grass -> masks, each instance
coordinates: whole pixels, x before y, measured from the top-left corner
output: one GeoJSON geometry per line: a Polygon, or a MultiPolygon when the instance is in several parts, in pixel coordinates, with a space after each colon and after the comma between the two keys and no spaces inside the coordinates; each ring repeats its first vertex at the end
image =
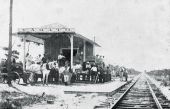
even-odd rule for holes
{"type": "Polygon", "coordinates": [[[15,92],[2,91],[4,92],[0,92],[0,93],[2,100],[0,102],[0,109],[22,109],[23,106],[34,105],[32,104],[41,103],[42,101],[51,100],[55,100],[55,96],[51,95],[40,96],[36,95],[27,95],[23,93],[17,92],[13,91],[15,92]]]}

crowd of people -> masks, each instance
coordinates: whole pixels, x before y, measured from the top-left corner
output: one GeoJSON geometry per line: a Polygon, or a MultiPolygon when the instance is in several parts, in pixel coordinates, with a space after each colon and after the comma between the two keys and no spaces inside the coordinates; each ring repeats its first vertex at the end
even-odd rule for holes
{"type": "MultiPolygon", "coordinates": [[[[106,82],[111,81],[112,76],[116,76],[116,74],[114,70],[109,67],[111,66],[107,66],[101,61],[87,61],[82,63],[80,62],[75,62],[71,69],[70,63],[69,61],[65,59],[65,58],[61,53],[58,57],[58,59],[52,59],[46,56],[45,54],[43,57],[39,54],[34,60],[32,57],[28,52],[26,55],[26,59],[25,64],[26,72],[29,72],[29,70],[31,74],[29,78],[29,81],[36,83],[38,80],[38,78],[42,78],[43,84],[48,84],[49,80],[50,82],[61,83],[70,84],[75,82],[79,82],[98,83],[102,83],[106,82]]],[[[128,76],[128,72],[125,67],[120,67],[118,71],[117,72],[119,73],[120,81],[123,81],[123,77],[125,77],[125,81],[127,81],[128,76]]]]}
{"type": "Polygon", "coordinates": [[[74,65],[76,66],[73,66],[74,72],[76,75],[76,79],[74,80],[81,81],[89,81],[93,83],[101,83],[106,82],[111,80],[111,69],[110,71],[109,67],[106,67],[105,69],[104,63],[100,64],[102,63],[99,64],[94,62],[90,62],[88,61],[86,63],[85,61],[82,65],[79,63],[74,65]]]}
{"type": "Polygon", "coordinates": [[[44,57],[41,57],[41,55],[38,55],[34,62],[30,59],[32,59],[30,55],[28,53],[26,56],[26,70],[30,70],[30,68],[29,66],[34,63],[39,64],[47,63],[47,70],[49,70],[49,77],[47,76],[49,78],[49,82],[50,80],[53,81],[53,79],[56,83],[60,82],[69,84],[75,82],[81,82],[81,81],[93,83],[103,83],[109,81],[111,81],[111,72],[110,68],[105,66],[104,63],[97,63],[93,61],[89,62],[89,61],[81,63],[79,62],[74,63],[74,64],[71,69],[70,63],[67,59],[66,61],[65,58],[62,54],[59,55],[57,60],[53,60],[49,58],[45,57],[47,56],[45,54],[44,57]]]}

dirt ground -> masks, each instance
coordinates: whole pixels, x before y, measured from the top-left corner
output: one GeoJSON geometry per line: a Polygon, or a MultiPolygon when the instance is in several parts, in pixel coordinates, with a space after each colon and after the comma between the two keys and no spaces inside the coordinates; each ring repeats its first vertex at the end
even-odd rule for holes
{"type": "MultiPolygon", "coordinates": [[[[115,90],[119,87],[126,83],[127,82],[122,82],[118,79],[120,78],[115,78],[115,80],[107,83],[101,84],[79,84],[67,86],[63,85],[59,85],[49,84],[48,86],[38,85],[31,86],[31,85],[26,86],[15,84],[12,85],[14,86],[9,88],[7,84],[0,84],[0,109],[6,109],[7,106],[11,109],[93,109],[96,105],[107,102],[107,100],[109,96],[106,94],[101,94],[101,92],[105,92],[106,93],[115,90]],[[91,93],[67,93],[69,94],[63,93],[66,91],[89,92],[91,93]]],[[[132,76],[129,80],[133,78],[132,76]]],[[[105,107],[108,108],[108,106],[105,107]]]]}

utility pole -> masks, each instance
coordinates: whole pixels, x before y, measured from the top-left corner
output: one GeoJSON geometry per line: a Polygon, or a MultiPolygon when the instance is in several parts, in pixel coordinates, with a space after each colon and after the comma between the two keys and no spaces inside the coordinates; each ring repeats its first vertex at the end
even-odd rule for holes
{"type": "Polygon", "coordinates": [[[8,63],[7,67],[8,73],[8,85],[11,85],[11,80],[10,76],[11,70],[11,64],[12,50],[12,14],[13,4],[13,0],[10,0],[10,4],[9,15],[9,40],[8,53],[8,57],[7,61],[8,63]]]}

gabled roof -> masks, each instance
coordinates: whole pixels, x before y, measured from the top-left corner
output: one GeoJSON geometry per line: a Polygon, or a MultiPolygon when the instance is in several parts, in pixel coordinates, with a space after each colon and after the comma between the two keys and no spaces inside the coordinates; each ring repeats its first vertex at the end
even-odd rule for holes
{"type": "Polygon", "coordinates": [[[20,28],[18,29],[18,33],[25,33],[23,34],[30,33],[48,33],[46,34],[51,33],[74,33],[75,31],[75,29],[73,28],[69,28],[63,25],[58,23],[53,23],[55,24],[51,24],[43,26],[36,28],[20,28]]]}
{"type": "Polygon", "coordinates": [[[52,23],[54,24],[50,24],[39,27],[42,28],[69,28],[64,25],[57,23],[52,23]]]}
{"type": "Polygon", "coordinates": [[[69,28],[61,24],[57,23],[52,23],[54,24],[51,24],[43,26],[36,28],[19,28],[18,31],[17,35],[21,37],[23,37],[23,35],[27,35],[26,40],[28,40],[34,42],[40,43],[43,44],[43,42],[42,41],[38,41],[38,39],[43,40],[52,36],[51,34],[59,34],[63,33],[70,34],[74,34],[75,37],[78,37],[84,40],[96,45],[96,46],[100,47],[100,45],[93,41],[77,33],[76,33],[74,28],[69,28]]]}

